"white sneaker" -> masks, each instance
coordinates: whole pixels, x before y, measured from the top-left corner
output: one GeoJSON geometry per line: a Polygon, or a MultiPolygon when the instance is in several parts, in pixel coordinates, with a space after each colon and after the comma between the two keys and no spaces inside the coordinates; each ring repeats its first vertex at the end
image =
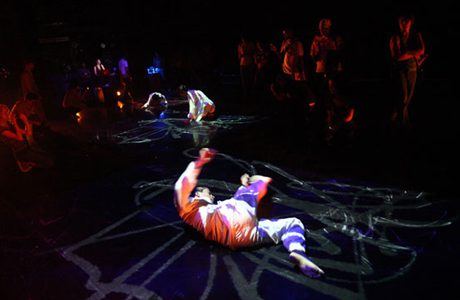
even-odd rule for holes
{"type": "Polygon", "coordinates": [[[305,275],[313,278],[317,278],[322,276],[323,274],[324,276],[324,271],[321,269],[315,264],[307,258],[304,256],[295,252],[291,252],[289,256],[290,260],[296,264],[305,275]]]}

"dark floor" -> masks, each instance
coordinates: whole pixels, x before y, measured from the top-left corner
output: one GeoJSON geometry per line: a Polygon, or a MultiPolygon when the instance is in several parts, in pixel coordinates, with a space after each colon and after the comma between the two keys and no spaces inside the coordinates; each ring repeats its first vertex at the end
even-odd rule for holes
{"type": "Polygon", "coordinates": [[[67,119],[59,118],[51,122],[52,128],[58,135],[50,146],[57,159],[55,168],[22,174],[8,157],[8,151],[3,151],[0,197],[0,299],[323,299],[457,299],[459,241],[457,173],[457,148],[453,145],[458,132],[448,90],[437,81],[427,82],[414,110],[414,129],[407,133],[390,129],[385,123],[385,94],[371,82],[355,82],[356,133],[343,132],[327,143],[311,126],[310,120],[299,114],[268,102],[256,113],[251,106],[228,102],[234,96],[223,92],[218,102],[218,117],[199,126],[185,124],[185,106],[172,105],[161,115],[150,116],[137,113],[110,115],[105,124],[96,116],[98,131],[90,124],[81,127],[67,119]],[[213,190],[219,199],[230,197],[242,173],[247,172],[271,176],[274,180],[259,214],[266,217],[295,216],[302,220],[307,229],[307,254],[327,273],[323,279],[306,278],[288,262],[286,250],[280,245],[233,251],[204,240],[179,219],[172,202],[173,183],[203,145],[215,148],[220,151],[215,160],[204,169],[200,179],[213,190]]]}

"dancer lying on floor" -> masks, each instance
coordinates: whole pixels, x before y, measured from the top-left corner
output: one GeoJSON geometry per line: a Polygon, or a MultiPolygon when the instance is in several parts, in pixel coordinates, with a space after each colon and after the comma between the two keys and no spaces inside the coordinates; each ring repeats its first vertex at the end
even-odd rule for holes
{"type": "Polygon", "coordinates": [[[217,242],[233,250],[243,247],[249,247],[263,244],[283,242],[284,247],[290,252],[289,257],[301,270],[306,275],[312,277],[318,277],[325,273],[320,268],[307,258],[305,251],[305,232],[304,227],[300,220],[296,218],[268,219],[256,219],[256,206],[266,193],[268,184],[273,180],[268,177],[258,175],[250,176],[246,174],[241,176],[241,185],[232,198],[214,204],[214,197],[207,187],[196,187],[198,177],[203,166],[212,160],[216,152],[207,148],[201,148],[199,157],[195,161],[191,162],[175,184],[175,195],[174,202],[181,218],[188,224],[192,226],[207,239],[217,242]],[[190,196],[195,188],[194,196],[190,196]]]}

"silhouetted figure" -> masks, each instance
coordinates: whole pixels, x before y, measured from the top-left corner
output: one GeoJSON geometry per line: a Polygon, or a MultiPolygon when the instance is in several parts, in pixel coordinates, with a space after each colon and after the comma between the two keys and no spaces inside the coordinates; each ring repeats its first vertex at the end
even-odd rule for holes
{"type": "MultiPolygon", "coordinates": [[[[304,59],[304,47],[301,41],[295,35],[292,29],[285,27],[282,31],[283,40],[279,50],[274,44],[270,44],[270,48],[279,58],[281,62],[281,72],[270,86],[273,97],[279,100],[277,104],[276,114],[282,119],[283,125],[279,130],[296,131],[302,131],[305,124],[305,117],[308,112],[308,104],[311,94],[306,81],[307,77],[304,59]]],[[[287,135],[291,142],[295,140],[294,135],[287,135]]],[[[283,138],[288,137],[281,133],[283,138]]]]}
{"type": "Polygon", "coordinates": [[[20,80],[21,86],[22,97],[26,97],[29,93],[32,93],[39,96],[39,98],[41,94],[38,88],[35,80],[34,73],[35,65],[33,61],[27,60],[29,61],[25,61],[23,71],[22,71],[20,80]]]}
{"type": "Polygon", "coordinates": [[[318,28],[319,32],[313,39],[310,49],[310,55],[315,65],[314,87],[315,93],[320,101],[317,104],[317,109],[320,119],[324,119],[325,123],[324,127],[326,136],[325,137],[329,143],[336,133],[345,125],[351,125],[349,129],[353,128],[353,124],[348,124],[353,121],[354,110],[350,105],[348,97],[345,92],[345,86],[346,82],[344,73],[345,69],[344,62],[344,39],[339,35],[334,35],[332,31],[332,20],[325,18],[320,20],[318,28]]]}
{"type": "Polygon", "coordinates": [[[392,121],[396,121],[398,118],[402,118],[403,125],[410,128],[409,106],[413,97],[417,79],[417,74],[418,64],[424,59],[425,47],[421,33],[413,30],[414,18],[412,15],[402,15],[398,17],[399,32],[393,35],[390,39],[389,47],[394,69],[399,85],[399,89],[400,97],[394,108],[391,118],[392,121]]]}
{"type": "Polygon", "coordinates": [[[77,70],[77,78],[81,86],[90,86],[90,82],[92,77],[91,75],[91,71],[87,68],[86,63],[83,62],[77,70]]]}
{"type": "Polygon", "coordinates": [[[122,81],[128,83],[132,80],[128,62],[124,56],[122,56],[118,62],[118,74],[121,82],[122,81]]]}
{"type": "Polygon", "coordinates": [[[67,111],[73,114],[86,108],[87,108],[86,97],[90,87],[82,89],[79,84],[77,80],[72,80],[69,85],[69,87],[64,96],[62,103],[62,107],[67,111]]]}
{"type": "Polygon", "coordinates": [[[332,21],[329,19],[321,19],[319,23],[319,34],[314,37],[310,49],[310,54],[315,64],[315,85],[317,94],[319,94],[321,98],[326,99],[335,93],[336,83],[337,78],[344,71],[343,52],[344,43],[342,37],[332,35],[332,21]]]}
{"type": "Polygon", "coordinates": [[[132,76],[127,59],[123,56],[122,56],[118,62],[118,75],[120,84],[129,96],[132,97],[132,76]]]}
{"type": "Polygon", "coordinates": [[[244,97],[250,96],[252,91],[254,82],[255,70],[254,55],[256,50],[253,42],[246,37],[247,36],[242,35],[237,49],[239,61],[240,69],[241,84],[244,97]]]}
{"type": "Polygon", "coordinates": [[[256,68],[254,83],[254,88],[260,92],[267,91],[271,82],[270,56],[270,52],[266,45],[262,41],[258,40],[256,42],[256,49],[254,57],[256,68]]]}
{"type": "Polygon", "coordinates": [[[284,75],[280,74],[278,74],[275,79],[271,84],[270,86],[270,90],[274,98],[281,103],[286,103],[292,99],[292,94],[290,90],[289,89],[289,85],[288,80],[284,75]]]}

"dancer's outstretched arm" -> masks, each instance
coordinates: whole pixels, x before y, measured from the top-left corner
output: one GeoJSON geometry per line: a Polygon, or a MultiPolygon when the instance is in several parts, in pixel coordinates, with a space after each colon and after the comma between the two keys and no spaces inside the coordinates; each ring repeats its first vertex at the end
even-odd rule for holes
{"type": "Polygon", "coordinates": [[[201,171],[201,168],[212,160],[216,152],[215,150],[207,148],[201,148],[199,157],[196,160],[190,163],[186,169],[179,178],[175,184],[175,204],[179,211],[184,211],[190,202],[189,198],[191,193],[197,184],[197,179],[201,171]]]}

